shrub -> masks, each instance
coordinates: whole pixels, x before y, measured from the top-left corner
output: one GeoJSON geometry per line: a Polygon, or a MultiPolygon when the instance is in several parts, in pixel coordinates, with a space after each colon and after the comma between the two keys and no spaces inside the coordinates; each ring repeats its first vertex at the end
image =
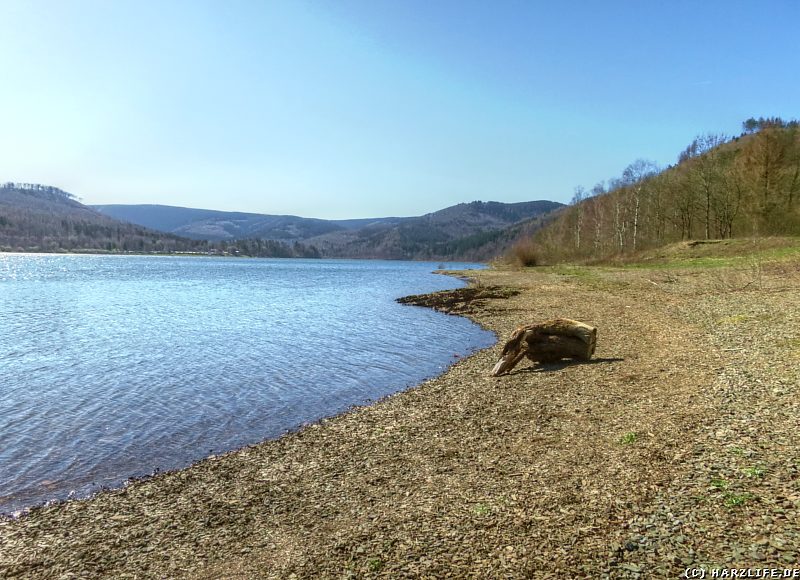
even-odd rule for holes
{"type": "Polygon", "coordinates": [[[524,267],[528,267],[537,266],[540,262],[538,248],[530,238],[518,241],[514,244],[507,255],[508,261],[513,264],[524,267]]]}

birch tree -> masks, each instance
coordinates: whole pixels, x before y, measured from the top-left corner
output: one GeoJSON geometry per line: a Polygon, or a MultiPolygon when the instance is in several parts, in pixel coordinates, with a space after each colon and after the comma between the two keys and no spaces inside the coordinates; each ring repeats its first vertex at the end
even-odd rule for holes
{"type": "Polygon", "coordinates": [[[639,228],[643,199],[647,192],[646,185],[646,181],[658,173],[658,167],[654,162],[642,159],[637,159],[626,168],[623,172],[622,180],[623,184],[630,192],[632,220],[632,250],[636,251],[639,238],[639,228]]]}

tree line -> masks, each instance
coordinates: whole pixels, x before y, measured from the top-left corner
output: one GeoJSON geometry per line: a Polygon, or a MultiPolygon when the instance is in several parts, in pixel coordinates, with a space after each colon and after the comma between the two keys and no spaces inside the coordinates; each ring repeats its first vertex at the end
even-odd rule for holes
{"type": "Polygon", "coordinates": [[[36,192],[40,194],[45,194],[66,199],[75,199],[75,196],[59,188],[52,186],[34,183],[12,182],[0,183],[0,190],[16,190],[36,192]]]}
{"type": "Polygon", "coordinates": [[[696,137],[680,154],[676,164],[662,169],[651,161],[640,159],[630,164],[619,177],[597,184],[589,190],[577,186],[570,205],[551,223],[534,234],[531,243],[536,249],[538,258],[545,261],[602,259],[627,254],[681,240],[741,237],[756,235],[799,235],[800,230],[800,128],[795,120],[787,121],[775,117],[745,120],[741,136],[730,138],[721,134],[706,134],[696,137]]]}

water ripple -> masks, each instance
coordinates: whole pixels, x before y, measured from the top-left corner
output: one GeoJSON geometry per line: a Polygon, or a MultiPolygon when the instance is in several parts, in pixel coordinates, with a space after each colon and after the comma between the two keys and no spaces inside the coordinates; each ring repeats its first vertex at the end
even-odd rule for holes
{"type": "Polygon", "coordinates": [[[466,320],[394,303],[397,296],[456,287],[458,280],[431,274],[436,264],[392,262],[216,259],[108,256],[0,255],[0,511],[8,512],[46,500],[86,494],[103,486],[120,484],[129,477],[184,466],[204,456],[273,437],[299,425],[391,393],[439,373],[458,356],[492,343],[495,338],[466,320]]]}

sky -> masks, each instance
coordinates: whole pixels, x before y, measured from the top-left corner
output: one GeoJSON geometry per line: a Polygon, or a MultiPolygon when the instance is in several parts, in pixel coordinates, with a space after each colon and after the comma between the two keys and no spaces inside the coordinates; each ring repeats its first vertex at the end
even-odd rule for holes
{"type": "Polygon", "coordinates": [[[0,181],[45,183],[66,189],[88,204],[147,203],[334,219],[363,217],[419,215],[461,202],[476,200],[512,202],[546,199],[568,202],[576,188],[617,177],[638,157],[670,165],[695,136],[707,132],[739,135],[742,121],[751,116],[800,117],[800,1],[703,1],[329,0],[0,0],[0,181]]]}

